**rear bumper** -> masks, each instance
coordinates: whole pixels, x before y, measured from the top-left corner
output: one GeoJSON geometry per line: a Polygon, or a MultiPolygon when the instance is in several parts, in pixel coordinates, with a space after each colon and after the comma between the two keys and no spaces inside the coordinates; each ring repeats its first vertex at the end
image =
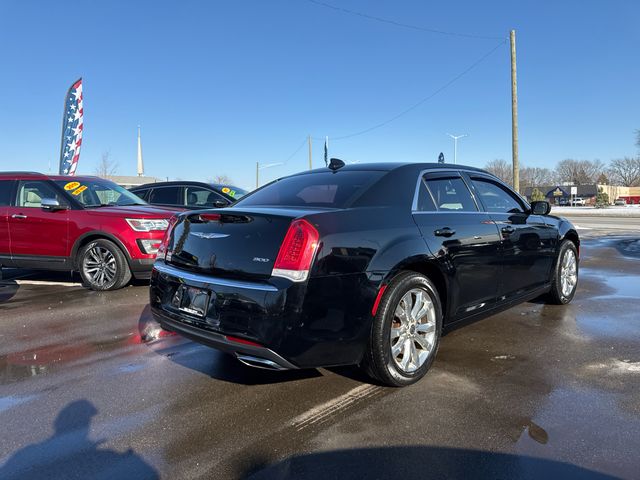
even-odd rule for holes
{"type": "Polygon", "coordinates": [[[177,321],[169,316],[161,310],[152,307],[152,312],[154,316],[161,324],[163,328],[172,331],[192,340],[209,346],[218,350],[233,354],[242,361],[253,366],[276,370],[297,369],[298,367],[294,365],[273,351],[265,347],[261,347],[243,344],[231,341],[224,335],[219,333],[204,330],[196,327],[190,326],[181,321],[177,321]]]}
{"type": "MultiPolygon", "coordinates": [[[[295,283],[278,277],[259,282],[250,282],[209,276],[180,269],[161,261],[156,261],[151,275],[150,302],[153,314],[163,327],[210,346],[240,356],[246,355],[268,360],[283,368],[310,368],[354,364],[360,362],[372,324],[370,310],[376,294],[375,286],[371,288],[365,274],[341,275],[311,279],[305,283],[295,283]],[[208,291],[210,296],[205,314],[199,317],[179,309],[172,303],[177,290],[185,285],[208,291]],[[246,345],[231,341],[225,337],[234,337],[254,342],[261,346],[246,345]]],[[[257,366],[248,359],[247,363],[257,366]]]]}

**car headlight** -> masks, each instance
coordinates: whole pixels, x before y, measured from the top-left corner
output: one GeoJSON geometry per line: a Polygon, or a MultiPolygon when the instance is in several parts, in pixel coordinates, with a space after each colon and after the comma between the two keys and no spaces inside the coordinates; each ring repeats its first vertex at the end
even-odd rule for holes
{"type": "Polygon", "coordinates": [[[126,221],[129,225],[134,231],[142,232],[159,231],[163,231],[167,229],[168,225],[168,221],[165,219],[131,219],[127,218],[126,221]]]}

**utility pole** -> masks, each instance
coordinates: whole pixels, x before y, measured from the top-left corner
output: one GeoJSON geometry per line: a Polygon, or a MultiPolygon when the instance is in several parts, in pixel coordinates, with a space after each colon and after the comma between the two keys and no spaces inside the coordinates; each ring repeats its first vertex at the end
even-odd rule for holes
{"type": "Polygon", "coordinates": [[[511,68],[511,80],[512,102],[512,153],[513,187],[517,193],[519,191],[519,168],[518,145],[518,124],[517,101],[517,83],[516,60],[516,35],[515,30],[511,30],[510,35],[511,68]]]}
{"type": "Polygon", "coordinates": [[[308,154],[309,166],[309,170],[312,170],[312,139],[310,134],[308,137],[308,154]]]}
{"type": "Polygon", "coordinates": [[[259,162],[256,162],[256,190],[259,186],[259,162]]]}
{"type": "Polygon", "coordinates": [[[449,136],[454,140],[454,164],[457,164],[457,143],[458,139],[463,138],[468,136],[467,134],[459,135],[458,136],[450,134],[446,134],[449,136]]]}

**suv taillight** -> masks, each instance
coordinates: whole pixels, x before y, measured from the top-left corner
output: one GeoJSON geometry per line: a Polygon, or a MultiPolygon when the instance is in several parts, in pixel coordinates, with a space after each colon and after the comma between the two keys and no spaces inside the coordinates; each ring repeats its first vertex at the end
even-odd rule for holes
{"type": "Polygon", "coordinates": [[[309,270],[319,243],[319,233],[308,221],[301,219],[293,221],[290,225],[280,249],[273,268],[272,275],[287,278],[295,282],[301,282],[306,280],[308,276],[309,270]]]}
{"type": "Polygon", "coordinates": [[[158,247],[156,255],[156,259],[166,260],[168,244],[173,228],[177,222],[179,216],[175,215],[168,220],[168,226],[163,237],[162,241],[158,247]]]}

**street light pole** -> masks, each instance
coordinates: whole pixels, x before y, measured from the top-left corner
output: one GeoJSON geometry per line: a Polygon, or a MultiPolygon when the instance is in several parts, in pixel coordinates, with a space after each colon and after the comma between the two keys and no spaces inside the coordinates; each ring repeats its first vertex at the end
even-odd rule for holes
{"type": "Polygon", "coordinates": [[[457,164],[457,143],[458,139],[470,136],[467,134],[460,135],[456,136],[448,133],[447,135],[451,137],[454,141],[454,164],[457,164]]]}

